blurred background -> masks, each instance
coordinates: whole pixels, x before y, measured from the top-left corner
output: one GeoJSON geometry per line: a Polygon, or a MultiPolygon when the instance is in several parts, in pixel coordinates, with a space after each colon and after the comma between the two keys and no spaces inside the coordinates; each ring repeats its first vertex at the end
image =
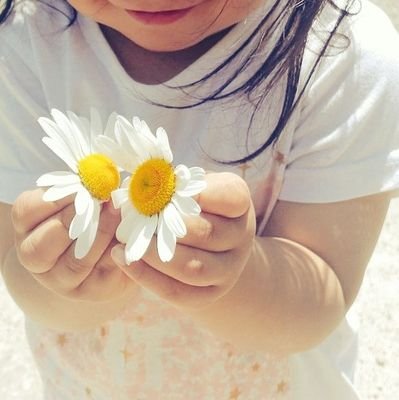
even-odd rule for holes
{"type": "MultiPolygon", "coordinates": [[[[356,375],[356,383],[363,400],[399,400],[399,258],[399,198],[392,202],[382,234],[377,245],[376,250],[367,270],[364,282],[358,298],[353,307],[353,312],[359,317],[360,331],[360,345],[358,369],[356,375]]],[[[40,382],[28,349],[24,334],[22,315],[9,296],[0,278],[0,400],[40,400],[40,382]]],[[[385,10],[399,30],[399,0],[374,0],[375,3],[385,10]]]]}

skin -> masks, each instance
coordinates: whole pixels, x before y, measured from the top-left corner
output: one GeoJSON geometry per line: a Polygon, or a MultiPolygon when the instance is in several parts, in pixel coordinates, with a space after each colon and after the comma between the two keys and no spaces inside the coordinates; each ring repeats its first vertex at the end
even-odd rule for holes
{"type": "Polygon", "coordinates": [[[81,13],[108,27],[112,28],[142,48],[153,51],[162,52],[170,52],[189,48],[212,35],[245,19],[249,13],[257,8],[264,1],[260,0],[151,0],[69,0],[70,4],[81,13]],[[186,8],[196,6],[188,15],[172,24],[162,25],[146,25],[133,19],[126,13],[125,9],[141,11],[160,11],[186,8]]]}
{"type": "Polygon", "coordinates": [[[85,259],[79,261],[73,258],[74,244],[67,237],[67,227],[71,218],[71,199],[50,203],[42,202],[42,189],[22,193],[13,206],[0,205],[2,270],[7,285],[15,300],[30,317],[52,328],[75,331],[93,328],[118,315],[134,298],[138,286],[145,287],[193,318],[217,335],[244,350],[266,351],[287,354],[311,348],[327,336],[337,325],[356,296],[367,263],[375,246],[389,203],[389,195],[383,194],[329,204],[307,204],[278,202],[263,236],[254,236],[255,223],[252,203],[246,184],[238,176],[228,173],[207,174],[207,188],[197,199],[203,211],[199,217],[186,219],[189,234],[178,242],[174,259],[166,264],[160,262],[153,242],[142,260],[127,266],[120,260],[121,245],[114,245],[113,232],[120,218],[108,205],[102,212],[100,232],[91,251],[85,259]]]}
{"type": "MultiPolygon", "coordinates": [[[[367,264],[378,238],[389,203],[389,193],[328,204],[307,204],[279,201],[274,209],[267,227],[261,236],[256,236],[253,204],[246,183],[236,175],[228,173],[210,173],[206,175],[207,187],[197,198],[202,210],[200,217],[185,218],[189,234],[178,242],[174,259],[166,264],[160,262],[153,241],[142,260],[126,266],[121,255],[123,247],[115,242],[114,233],[120,219],[119,214],[109,205],[105,205],[101,214],[99,233],[89,254],[80,261],[73,257],[74,244],[68,237],[68,227],[73,215],[72,198],[47,203],[42,200],[43,190],[35,189],[22,193],[12,206],[0,203],[0,254],[4,279],[14,299],[28,316],[51,328],[74,331],[94,328],[115,317],[134,300],[138,287],[145,287],[190,316],[212,332],[242,349],[290,354],[313,347],[325,338],[340,322],[356,296],[367,264]]],[[[190,64],[201,52],[196,50],[212,45],[215,34],[243,19],[258,2],[247,0],[209,0],[202,2],[192,20],[180,22],[174,26],[143,29],[126,18],[121,8],[152,4],[155,8],[177,6],[175,1],[86,1],[70,1],[78,10],[110,28],[114,39],[123,37],[126,44],[116,50],[113,40],[109,40],[118,56],[127,60],[141,47],[140,59],[144,65],[152,56],[159,60],[159,50],[165,57],[179,50],[188,55],[178,66],[190,64]],[[213,26],[199,34],[198,27],[213,26]]],[[[181,1],[181,6],[193,5],[197,1],[181,1]]]]}

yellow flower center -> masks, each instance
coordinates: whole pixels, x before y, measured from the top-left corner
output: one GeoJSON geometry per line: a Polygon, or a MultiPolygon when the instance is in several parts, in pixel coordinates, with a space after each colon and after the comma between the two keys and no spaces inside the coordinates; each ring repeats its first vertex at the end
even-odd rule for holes
{"type": "Polygon", "coordinates": [[[174,170],[171,164],[162,159],[150,159],[140,165],[133,174],[130,182],[129,189],[130,199],[138,211],[143,214],[149,216],[156,214],[163,210],[167,204],[171,201],[176,185],[174,170]]]}
{"type": "Polygon", "coordinates": [[[119,187],[120,183],[120,174],[114,162],[107,156],[100,154],[92,154],[80,160],[78,164],[78,172],[82,183],[94,198],[105,201],[110,200],[111,192],[119,187]]]}

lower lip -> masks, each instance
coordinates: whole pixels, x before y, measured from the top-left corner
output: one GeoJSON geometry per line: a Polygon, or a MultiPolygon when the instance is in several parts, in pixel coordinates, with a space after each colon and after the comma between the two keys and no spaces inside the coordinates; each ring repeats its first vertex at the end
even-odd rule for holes
{"type": "Polygon", "coordinates": [[[194,7],[190,7],[185,9],[161,12],[149,12],[126,10],[126,11],[130,16],[144,24],[151,25],[161,25],[170,24],[177,21],[181,19],[189,13],[194,7]]]}

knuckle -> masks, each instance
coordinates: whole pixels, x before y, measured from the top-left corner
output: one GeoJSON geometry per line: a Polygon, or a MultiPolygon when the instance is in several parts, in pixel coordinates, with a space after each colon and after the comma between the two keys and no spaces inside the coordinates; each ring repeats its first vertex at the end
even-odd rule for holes
{"type": "Polygon", "coordinates": [[[44,256],[46,251],[43,251],[42,244],[35,239],[32,235],[28,235],[19,245],[17,250],[18,258],[21,264],[27,269],[35,272],[39,272],[47,270],[51,266],[48,260],[44,256]]]}
{"type": "Polygon", "coordinates": [[[32,240],[31,236],[27,236],[20,244],[19,246],[18,253],[21,261],[23,265],[25,265],[30,261],[34,260],[37,253],[37,245],[34,240],[32,240]]]}
{"type": "Polygon", "coordinates": [[[202,283],[207,280],[208,276],[207,271],[207,269],[205,265],[201,260],[197,259],[191,259],[184,264],[183,270],[183,274],[188,277],[191,281],[196,282],[201,282],[202,283]]]}
{"type": "Polygon", "coordinates": [[[23,232],[27,230],[26,224],[24,224],[24,219],[26,218],[28,211],[28,206],[29,202],[28,197],[29,197],[27,192],[23,192],[16,200],[13,205],[11,211],[11,216],[14,227],[17,232],[23,232]]]}
{"type": "Polygon", "coordinates": [[[77,259],[72,255],[68,255],[63,261],[64,267],[70,272],[74,275],[82,275],[87,273],[88,268],[84,260],[85,259],[77,259]]]}
{"type": "Polygon", "coordinates": [[[209,221],[204,219],[200,219],[200,221],[197,227],[198,231],[198,238],[204,243],[210,242],[214,239],[215,233],[215,228],[213,223],[209,221]]]}

